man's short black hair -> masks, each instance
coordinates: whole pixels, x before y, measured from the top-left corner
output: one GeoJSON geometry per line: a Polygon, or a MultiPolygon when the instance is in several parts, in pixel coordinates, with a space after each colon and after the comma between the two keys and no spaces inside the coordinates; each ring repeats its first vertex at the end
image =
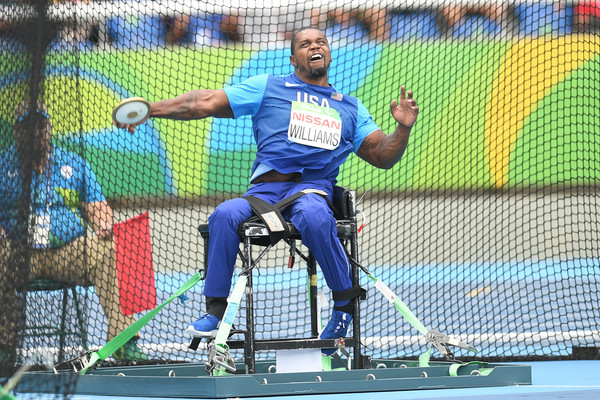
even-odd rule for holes
{"type": "Polygon", "coordinates": [[[317,28],[312,26],[308,26],[300,29],[295,32],[294,33],[291,40],[291,55],[294,55],[295,48],[296,42],[296,38],[299,33],[306,30],[312,29],[320,31],[321,30],[317,28]]]}

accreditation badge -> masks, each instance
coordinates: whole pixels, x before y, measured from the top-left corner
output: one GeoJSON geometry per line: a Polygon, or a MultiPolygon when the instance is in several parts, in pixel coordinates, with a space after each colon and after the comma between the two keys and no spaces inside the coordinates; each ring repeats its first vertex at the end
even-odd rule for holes
{"type": "Polygon", "coordinates": [[[32,213],[31,216],[30,231],[31,229],[32,246],[39,249],[44,248],[48,248],[50,245],[50,215],[43,213],[32,213]]]}
{"type": "Polygon", "coordinates": [[[340,144],[342,132],[342,121],[338,111],[332,108],[318,106],[310,103],[298,102],[292,102],[290,121],[288,129],[288,139],[293,142],[309,146],[330,150],[336,149],[340,144]]]}

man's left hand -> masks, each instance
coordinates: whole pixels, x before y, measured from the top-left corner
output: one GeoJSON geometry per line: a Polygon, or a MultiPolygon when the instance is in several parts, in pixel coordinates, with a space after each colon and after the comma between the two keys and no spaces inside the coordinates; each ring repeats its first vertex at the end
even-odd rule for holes
{"type": "Polygon", "coordinates": [[[409,128],[416,122],[419,109],[415,99],[413,99],[413,91],[406,91],[405,87],[401,86],[400,101],[393,100],[391,104],[391,112],[394,119],[400,124],[409,128]]]}

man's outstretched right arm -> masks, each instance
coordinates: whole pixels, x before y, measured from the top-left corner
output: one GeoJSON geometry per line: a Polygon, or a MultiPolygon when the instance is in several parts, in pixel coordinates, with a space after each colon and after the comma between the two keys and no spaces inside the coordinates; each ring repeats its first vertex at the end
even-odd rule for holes
{"type": "Polygon", "coordinates": [[[179,120],[189,120],[205,118],[210,116],[222,118],[234,118],[227,96],[223,90],[194,90],[171,99],[159,101],[151,104],[151,110],[150,117],[165,118],[179,120]]]}
{"type": "MultiPolygon", "coordinates": [[[[195,90],[183,94],[171,99],[162,100],[157,102],[151,103],[150,117],[159,118],[164,118],[176,120],[189,120],[200,119],[208,117],[229,118],[233,118],[234,114],[232,110],[227,96],[223,90],[195,90]]],[[[116,126],[120,128],[126,129],[133,133],[137,125],[122,124],[112,121],[116,126]]]]}

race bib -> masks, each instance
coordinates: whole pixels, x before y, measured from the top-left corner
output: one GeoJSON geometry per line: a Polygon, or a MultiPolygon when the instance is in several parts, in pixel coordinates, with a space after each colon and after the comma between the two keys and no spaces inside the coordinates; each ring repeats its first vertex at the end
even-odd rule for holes
{"type": "Polygon", "coordinates": [[[35,213],[31,215],[31,223],[30,228],[31,230],[32,244],[34,248],[48,248],[50,244],[50,216],[46,214],[35,214],[35,213]]]}
{"type": "Polygon", "coordinates": [[[342,129],[342,121],[338,111],[332,108],[323,107],[308,103],[300,102],[292,102],[290,121],[288,131],[288,139],[293,142],[313,147],[329,150],[333,150],[338,147],[341,139],[342,129]]]}

